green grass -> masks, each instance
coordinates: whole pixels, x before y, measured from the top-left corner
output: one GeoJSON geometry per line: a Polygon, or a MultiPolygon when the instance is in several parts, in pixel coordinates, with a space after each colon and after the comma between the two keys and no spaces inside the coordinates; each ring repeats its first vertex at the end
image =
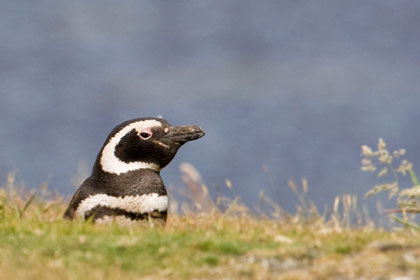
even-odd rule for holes
{"type": "Polygon", "coordinates": [[[222,213],[215,210],[202,214],[171,215],[166,226],[135,225],[121,226],[114,224],[96,225],[79,220],[71,222],[60,219],[65,206],[61,199],[55,199],[53,203],[36,198],[27,206],[28,198],[3,192],[0,209],[0,279],[361,279],[391,279],[398,276],[409,276],[413,279],[420,275],[420,240],[418,232],[408,229],[400,231],[387,231],[366,226],[351,229],[321,218],[303,221],[300,217],[291,216],[276,220],[258,217],[245,212],[222,213]]]}
{"type": "Polygon", "coordinates": [[[210,197],[207,189],[192,171],[184,168],[183,178],[188,189],[185,193],[190,204],[180,204],[172,198],[171,205],[183,209],[184,215],[170,213],[166,226],[148,223],[123,226],[116,223],[94,224],[82,220],[68,221],[61,219],[67,203],[61,196],[53,195],[41,187],[37,196],[24,191],[18,192],[14,176],[9,176],[6,185],[0,188],[0,280],[7,279],[122,279],[126,280],[135,279],[399,279],[420,279],[420,231],[408,221],[400,219],[398,225],[404,229],[386,231],[376,226],[374,222],[360,212],[355,195],[345,195],[336,198],[328,215],[320,215],[314,204],[307,200],[307,181],[303,180],[300,188],[290,180],[289,185],[297,195],[299,204],[296,215],[291,215],[261,193],[256,215],[235,199],[218,198],[215,202],[210,197]]]}

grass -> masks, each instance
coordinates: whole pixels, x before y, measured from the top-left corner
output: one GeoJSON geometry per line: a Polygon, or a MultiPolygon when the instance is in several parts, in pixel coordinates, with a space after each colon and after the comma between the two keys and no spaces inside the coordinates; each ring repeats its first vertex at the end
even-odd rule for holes
{"type": "Polygon", "coordinates": [[[376,227],[372,221],[360,218],[354,196],[349,195],[337,198],[334,203],[334,207],[328,215],[320,215],[314,205],[306,201],[307,182],[303,179],[301,190],[294,182],[289,182],[290,187],[298,194],[299,207],[296,215],[288,214],[261,194],[260,206],[269,211],[270,215],[252,212],[236,200],[221,199],[212,200],[200,178],[190,167],[184,165],[183,174],[191,203],[185,204],[171,203],[184,211],[182,215],[171,212],[166,226],[150,224],[144,225],[135,224],[124,226],[113,223],[100,225],[78,220],[70,222],[61,218],[66,205],[65,200],[60,196],[52,195],[41,189],[38,194],[21,191],[11,176],[4,187],[0,188],[0,279],[193,279],[417,279],[420,275],[420,231],[409,226],[396,230],[386,230],[376,227]]]}
{"type": "Polygon", "coordinates": [[[215,212],[197,215],[171,215],[165,227],[132,226],[122,227],[115,224],[95,225],[83,221],[67,222],[60,218],[64,205],[56,204],[45,213],[41,202],[34,202],[21,217],[9,208],[0,220],[0,278],[5,279],[199,279],[340,279],[359,279],[363,276],[369,279],[387,279],[392,276],[420,275],[420,241],[418,232],[408,230],[392,232],[371,228],[337,228],[318,221],[305,224],[265,219],[249,216],[230,216],[215,212]]]}

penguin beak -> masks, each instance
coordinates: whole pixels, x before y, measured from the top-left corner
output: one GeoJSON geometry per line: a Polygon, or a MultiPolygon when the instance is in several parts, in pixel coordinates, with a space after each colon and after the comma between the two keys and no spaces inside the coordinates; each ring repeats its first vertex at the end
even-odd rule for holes
{"type": "Polygon", "coordinates": [[[204,136],[205,132],[199,127],[195,125],[191,125],[189,126],[177,126],[169,127],[167,134],[162,138],[166,138],[171,139],[171,140],[180,144],[183,144],[189,141],[195,140],[200,138],[204,136]]]}

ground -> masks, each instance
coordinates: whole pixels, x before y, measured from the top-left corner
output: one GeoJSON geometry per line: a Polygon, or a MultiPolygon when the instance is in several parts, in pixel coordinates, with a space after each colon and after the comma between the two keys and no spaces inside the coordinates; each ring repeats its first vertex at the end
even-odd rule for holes
{"type": "Polygon", "coordinates": [[[190,213],[181,215],[172,213],[165,227],[150,222],[122,226],[115,223],[100,225],[80,220],[68,221],[61,219],[66,204],[63,198],[43,199],[28,195],[24,196],[4,190],[0,191],[0,279],[286,279],[418,279],[420,275],[420,233],[412,229],[383,229],[370,225],[346,225],[336,218],[327,220],[323,217],[303,218],[300,214],[271,218],[253,214],[242,207],[232,207],[223,212],[215,209],[199,214],[190,213]]]}

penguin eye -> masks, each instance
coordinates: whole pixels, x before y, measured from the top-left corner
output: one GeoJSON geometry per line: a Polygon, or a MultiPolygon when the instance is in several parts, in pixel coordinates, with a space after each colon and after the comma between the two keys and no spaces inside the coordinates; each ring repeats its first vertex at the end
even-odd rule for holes
{"type": "Polygon", "coordinates": [[[143,131],[140,133],[140,137],[144,140],[146,140],[152,137],[152,133],[147,131],[143,131]]]}

